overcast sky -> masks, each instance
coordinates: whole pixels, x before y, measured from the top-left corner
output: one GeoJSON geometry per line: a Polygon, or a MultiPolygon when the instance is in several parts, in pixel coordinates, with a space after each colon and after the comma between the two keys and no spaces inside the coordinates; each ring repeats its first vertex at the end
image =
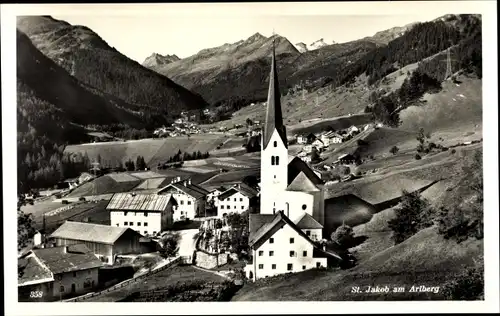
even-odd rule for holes
{"type": "MultiPolygon", "coordinates": [[[[175,54],[182,58],[195,54],[202,49],[235,42],[247,38],[257,32],[267,36],[272,35],[273,29],[276,33],[286,37],[294,44],[302,41],[308,45],[322,37],[328,43],[335,41],[339,43],[358,39],[395,26],[403,26],[409,23],[428,21],[448,13],[456,13],[463,2],[443,2],[419,2],[332,3],[245,3],[163,4],[141,5],[122,4],[112,5],[29,5],[34,14],[52,15],[54,18],[64,20],[75,25],[85,25],[97,33],[110,45],[129,57],[140,62],[153,53],[165,54],[175,54]]],[[[472,13],[470,4],[468,8],[462,8],[461,12],[472,13]]]]}

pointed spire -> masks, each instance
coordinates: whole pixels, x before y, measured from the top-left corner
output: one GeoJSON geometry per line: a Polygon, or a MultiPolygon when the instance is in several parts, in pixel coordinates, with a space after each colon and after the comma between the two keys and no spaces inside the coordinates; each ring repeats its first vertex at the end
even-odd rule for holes
{"type": "Polygon", "coordinates": [[[272,49],[272,55],[271,70],[269,78],[269,87],[266,116],[266,119],[263,136],[263,148],[266,148],[275,130],[277,130],[286,148],[287,146],[286,130],[283,122],[280,98],[281,100],[281,94],[279,88],[279,82],[276,63],[275,44],[275,38],[273,38],[272,49]]]}

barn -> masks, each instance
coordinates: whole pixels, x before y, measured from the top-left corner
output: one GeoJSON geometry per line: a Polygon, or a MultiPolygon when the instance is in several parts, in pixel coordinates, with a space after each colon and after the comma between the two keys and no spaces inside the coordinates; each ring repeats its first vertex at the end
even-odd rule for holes
{"type": "Polygon", "coordinates": [[[55,242],[55,246],[63,246],[77,244],[84,244],[99,258],[105,263],[113,265],[116,255],[125,254],[138,254],[156,251],[150,243],[141,242],[142,235],[130,228],[124,227],[117,227],[88,223],[65,221],[51,236],[55,242]]]}

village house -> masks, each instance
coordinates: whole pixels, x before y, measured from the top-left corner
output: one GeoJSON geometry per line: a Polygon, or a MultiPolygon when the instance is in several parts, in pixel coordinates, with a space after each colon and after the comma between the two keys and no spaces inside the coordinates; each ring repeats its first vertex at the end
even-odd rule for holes
{"type": "Polygon", "coordinates": [[[315,134],[311,133],[310,133],[306,136],[307,142],[307,144],[312,144],[316,139],[317,141],[317,136],[315,134]]]}
{"type": "Polygon", "coordinates": [[[348,134],[352,135],[359,132],[359,130],[356,126],[352,126],[348,129],[347,133],[348,131],[348,134]]]}
{"type": "Polygon", "coordinates": [[[326,268],[328,263],[328,257],[332,256],[338,260],[342,259],[334,254],[323,251],[322,247],[311,239],[314,234],[317,240],[322,239],[317,231],[322,229],[321,224],[311,221],[312,217],[306,217],[304,220],[305,214],[295,225],[281,210],[275,214],[250,214],[250,228],[249,245],[251,249],[252,257],[251,261],[245,268],[246,277],[254,281],[263,278],[285,273],[290,273],[299,272],[315,268],[326,268]],[[304,228],[302,229],[297,226],[299,224],[304,228]],[[307,236],[308,232],[311,237],[307,236]]]}
{"type": "Polygon", "coordinates": [[[306,144],[307,142],[307,137],[304,135],[298,135],[297,138],[297,144],[306,144]]]}
{"type": "Polygon", "coordinates": [[[82,244],[74,244],[74,245],[35,249],[18,258],[18,293],[19,301],[51,301],[58,300],[72,296],[78,296],[93,291],[98,285],[98,269],[104,265],[91,250],[82,244]]]}
{"type": "Polygon", "coordinates": [[[177,207],[177,202],[170,194],[158,194],[154,193],[148,194],[139,194],[132,192],[130,193],[118,193],[114,194],[107,206],[106,209],[110,211],[111,226],[122,227],[129,227],[141,234],[146,235],[155,235],[170,228],[173,223],[173,215],[174,211],[177,207]]]}
{"type": "Polygon", "coordinates": [[[213,203],[214,206],[217,207],[219,202],[218,197],[220,194],[228,190],[228,188],[223,186],[213,188],[209,187],[204,188],[209,192],[207,195],[207,203],[213,203]]]}
{"type": "Polygon", "coordinates": [[[310,154],[306,154],[308,155],[302,156],[299,158],[306,163],[308,163],[308,164],[312,162],[312,159],[310,154]]]}
{"type": "Polygon", "coordinates": [[[302,151],[307,154],[310,154],[312,151],[314,146],[312,144],[308,144],[306,145],[302,148],[302,151]]]}
{"type": "Polygon", "coordinates": [[[330,139],[330,143],[335,144],[339,144],[343,142],[343,138],[342,136],[338,134],[334,134],[330,139]]]}
{"type": "Polygon", "coordinates": [[[83,244],[89,248],[93,253],[105,263],[109,264],[113,264],[116,256],[120,254],[139,254],[154,251],[157,249],[149,249],[149,245],[141,242],[142,235],[138,233],[134,230],[128,227],[120,227],[87,223],[66,221],[50,236],[55,242],[55,246],[67,246],[77,244],[83,244]]]}
{"type": "Polygon", "coordinates": [[[217,216],[221,218],[230,213],[242,213],[248,210],[250,206],[254,206],[257,201],[258,192],[250,187],[244,184],[238,184],[219,195],[218,198],[217,216]]]}
{"type": "Polygon", "coordinates": [[[322,151],[323,150],[325,146],[323,142],[319,139],[316,139],[312,144],[313,148],[314,146],[318,151],[322,151]]]}
{"type": "Polygon", "coordinates": [[[174,209],[173,216],[173,222],[182,221],[188,219],[192,219],[205,213],[208,191],[201,187],[192,183],[191,178],[183,181],[177,181],[172,183],[159,190],[157,194],[170,194],[176,201],[178,206],[174,209]]]}

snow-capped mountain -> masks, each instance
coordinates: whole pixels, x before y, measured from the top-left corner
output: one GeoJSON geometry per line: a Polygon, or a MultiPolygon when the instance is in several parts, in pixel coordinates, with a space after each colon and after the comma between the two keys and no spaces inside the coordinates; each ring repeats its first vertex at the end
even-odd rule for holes
{"type": "Polygon", "coordinates": [[[296,44],[295,45],[295,46],[300,53],[303,53],[308,51],[307,45],[305,43],[301,42],[296,44]]]}
{"type": "Polygon", "coordinates": [[[320,39],[315,41],[309,45],[308,49],[311,50],[319,49],[320,48],[328,45],[330,44],[325,43],[324,39],[322,38],[320,39]]]}
{"type": "Polygon", "coordinates": [[[180,58],[176,55],[168,55],[164,56],[156,53],[153,53],[152,55],[146,58],[142,64],[143,66],[148,67],[167,64],[180,60],[180,58]]]}

